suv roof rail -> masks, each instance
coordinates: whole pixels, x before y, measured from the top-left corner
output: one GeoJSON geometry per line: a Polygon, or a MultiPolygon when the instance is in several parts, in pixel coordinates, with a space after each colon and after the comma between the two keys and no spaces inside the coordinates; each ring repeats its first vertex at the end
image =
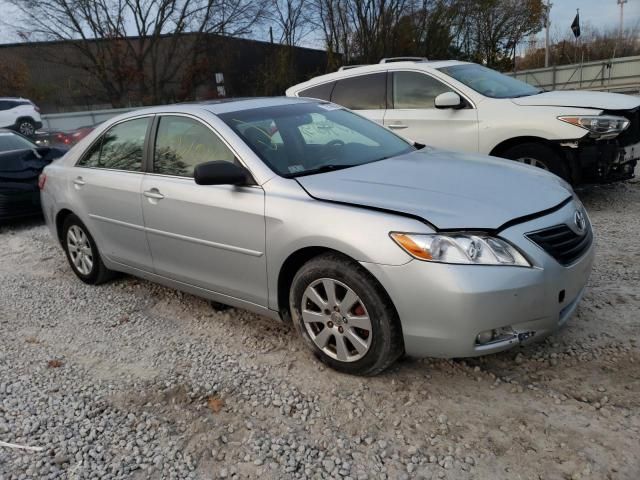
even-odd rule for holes
{"type": "Polygon", "coordinates": [[[349,69],[356,68],[360,67],[367,66],[367,64],[361,64],[357,65],[348,65],[339,67],[338,71],[348,70],[349,69]]]}
{"type": "Polygon", "coordinates": [[[404,57],[393,57],[385,58],[381,59],[379,63],[382,64],[403,61],[428,61],[428,58],[424,57],[418,57],[406,56],[404,57]]]}

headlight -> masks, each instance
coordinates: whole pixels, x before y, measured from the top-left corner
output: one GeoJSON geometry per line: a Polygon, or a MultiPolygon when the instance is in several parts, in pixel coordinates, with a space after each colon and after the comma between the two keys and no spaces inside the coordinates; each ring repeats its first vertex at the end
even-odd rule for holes
{"type": "Polygon", "coordinates": [[[585,129],[589,131],[593,137],[600,138],[613,138],[629,127],[630,122],[627,118],[616,116],[601,115],[603,116],[561,116],[557,118],[562,121],[585,129]]]}
{"type": "Polygon", "coordinates": [[[401,248],[415,258],[425,261],[456,264],[503,265],[531,267],[531,265],[517,249],[507,242],[501,239],[487,235],[467,233],[435,234],[418,234],[393,232],[389,235],[401,248]]]}

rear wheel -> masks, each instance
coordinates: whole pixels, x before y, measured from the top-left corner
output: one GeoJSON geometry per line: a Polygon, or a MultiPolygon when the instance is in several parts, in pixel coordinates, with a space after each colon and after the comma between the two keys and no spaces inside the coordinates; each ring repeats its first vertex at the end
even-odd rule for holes
{"type": "Polygon", "coordinates": [[[114,272],[106,268],[102,261],[96,244],[86,227],[76,215],[71,214],[65,220],[63,227],[62,235],[63,245],[70,265],[75,274],[85,283],[97,285],[110,279],[114,276],[114,272]]]}
{"type": "Polygon", "coordinates": [[[560,156],[550,147],[546,145],[538,143],[524,143],[510,148],[502,156],[505,158],[513,160],[549,171],[567,180],[569,179],[569,172],[567,167],[560,156]]]}
{"type": "Polygon", "coordinates": [[[18,132],[23,135],[27,137],[34,137],[36,128],[33,120],[27,118],[19,120],[17,127],[18,132]]]}
{"type": "Polygon", "coordinates": [[[357,263],[341,255],[330,253],[315,258],[306,263],[294,277],[290,294],[290,309],[295,327],[309,348],[320,360],[338,371],[360,375],[375,375],[387,368],[403,353],[402,335],[398,316],[386,293],[370,274],[357,263]]]}

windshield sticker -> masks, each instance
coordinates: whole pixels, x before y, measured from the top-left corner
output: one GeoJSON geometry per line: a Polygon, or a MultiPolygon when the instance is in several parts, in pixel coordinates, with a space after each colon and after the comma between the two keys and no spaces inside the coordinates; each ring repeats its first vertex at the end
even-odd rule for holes
{"type": "Polygon", "coordinates": [[[319,107],[324,109],[328,111],[341,109],[342,107],[338,105],[328,102],[326,103],[322,103],[318,104],[319,107]]]}
{"type": "Polygon", "coordinates": [[[289,172],[292,173],[297,173],[301,172],[305,170],[303,166],[301,165],[290,165],[288,168],[289,172]]]}

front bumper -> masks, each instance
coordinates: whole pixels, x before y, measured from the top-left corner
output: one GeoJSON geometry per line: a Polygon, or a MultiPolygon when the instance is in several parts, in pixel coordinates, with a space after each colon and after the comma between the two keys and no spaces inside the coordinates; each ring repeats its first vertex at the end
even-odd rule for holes
{"type": "Polygon", "coordinates": [[[573,314],[583,294],[590,274],[594,256],[594,243],[575,263],[566,267],[561,265],[547,253],[525,237],[525,233],[571,221],[577,207],[574,202],[547,216],[513,226],[501,232],[500,236],[518,246],[533,264],[533,268],[499,266],[453,265],[423,262],[415,260],[401,266],[394,266],[362,263],[379,280],[390,296],[400,316],[406,351],[409,356],[426,357],[471,357],[500,351],[545,337],[562,326],[573,314]],[[489,344],[478,344],[476,338],[480,332],[506,327],[513,333],[489,344]]]}

